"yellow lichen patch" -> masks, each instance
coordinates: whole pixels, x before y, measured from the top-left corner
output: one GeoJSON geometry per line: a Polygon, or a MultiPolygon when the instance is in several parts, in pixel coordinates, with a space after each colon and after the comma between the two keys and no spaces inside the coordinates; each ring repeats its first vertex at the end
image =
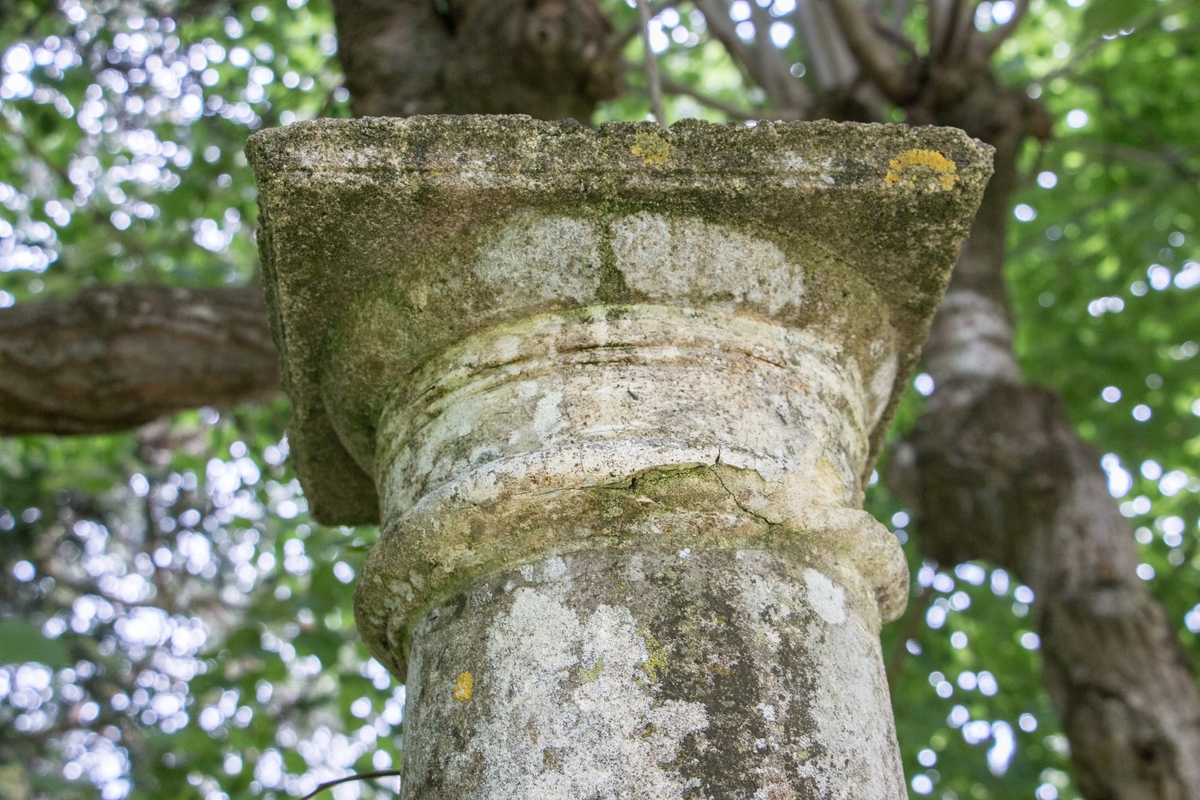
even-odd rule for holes
{"type": "Polygon", "coordinates": [[[599,658],[591,669],[586,669],[580,668],[578,674],[581,685],[586,685],[598,679],[605,666],[603,658],[599,658]]]}
{"type": "Polygon", "coordinates": [[[639,666],[646,674],[651,683],[657,683],[659,679],[659,671],[665,669],[667,665],[667,653],[651,634],[644,628],[637,631],[637,635],[641,636],[644,640],[647,648],[647,660],[639,666]]]}
{"type": "Polygon", "coordinates": [[[459,702],[465,702],[471,698],[473,691],[473,678],[472,673],[468,671],[464,671],[457,676],[453,692],[454,699],[459,702]]]}
{"type": "Polygon", "coordinates": [[[672,147],[668,142],[658,135],[648,132],[637,132],[635,136],[635,142],[630,151],[633,155],[641,157],[646,164],[663,165],[671,152],[672,147]]]}
{"type": "Polygon", "coordinates": [[[957,164],[937,151],[918,149],[911,149],[900,153],[897,157],[890,160],[889,167],[884,179],[885,184],[915,188],[918,180],[927,177],[930,181],[931,186],[946,190],[952,189],[957,181],[957,164]]]}

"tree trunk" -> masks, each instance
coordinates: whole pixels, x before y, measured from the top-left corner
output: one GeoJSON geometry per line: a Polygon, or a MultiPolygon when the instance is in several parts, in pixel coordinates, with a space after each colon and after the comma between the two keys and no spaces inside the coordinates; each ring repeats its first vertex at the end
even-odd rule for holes
{"type": "Polygon", "coordinates": [[[936,386],[926,414],[893,453],[886,481],[913,509],[921,550],[945,565],[983,558],[1012,571],[1035,591],[1035,618],[1041,640],[1046,685],[1070,741],[1075,780],[1087,800],[1181,800],[1200,797],[1200,703],[1191,668],[1170,620],[1135,573],[1136,555],[1132,533],[1109,493],[1097,453],[1080,440],[1054,391],[1023,384],[1012,348],[1012,328],[1003,281],[1005,231],[1018,178],[1017,156],[1024,137],[1044,124],[1038,107],[1011,91],[999,90],[991,102],[965,102],[932,111],[937,121],[955,123],[996,146],[995,172],[922,356],[936,386]]]}
{"type": "Polygon", "coordinates": [[[1177,639],[1172,622],[1135,574],[1136,556],[1130,529],[1109,495],[1097,453],[1079,440],[1056,395],[1045,389],[997,380],[975,386],[968,400],[935,406],[894,454],[891,483],[903,493],[914,510],[923,551],[944,564],[982,558],[1011,570],[1035,591],[1036,623],[1041,639],[1046,684],[1070,740],[1075,778],[1085,798],[1180,799],[1200,797],[1200,705],[1190,664],[1177,639]]]}

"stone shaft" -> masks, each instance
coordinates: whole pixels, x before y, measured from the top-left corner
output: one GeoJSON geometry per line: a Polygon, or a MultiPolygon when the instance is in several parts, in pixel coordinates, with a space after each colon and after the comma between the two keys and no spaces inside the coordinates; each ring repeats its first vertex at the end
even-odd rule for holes
{"type": "Polygon", "coordinates": [[[906,796],[881,661],[874,599],[845,569],[761,549],[718,548],[693,550],[582,551],[548,558],[491,575],[430,610],[414,628],[404,736],[404,792],[408,800],[685,798],[864,798],[898,800],[906,796]]]}

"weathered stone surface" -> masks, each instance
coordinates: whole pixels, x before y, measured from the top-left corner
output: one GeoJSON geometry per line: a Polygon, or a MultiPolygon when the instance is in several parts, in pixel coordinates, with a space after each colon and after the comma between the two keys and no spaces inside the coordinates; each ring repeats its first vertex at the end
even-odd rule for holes
{"type": "Polygon", "coordinates": [[[404,737],[406,799],[417,800],[751,798],[898,800],[906,796],[880,655],[874,599],[857,584],[851,571],[752,549],[659,550],[624,553],[581,553],[552,558],[494,575],[432,608],[416,627],[404,737]]]}
{"type": "Polygon", "coordinates": [[[377,464],[385,526],[363,569],[355,606],[359,628],[375,656],[402,676],[409,618],[433,599],[496,570],[540,554],[609,547],[745,546],[765,536],[784,545],[836,550],[856,563],[880,600],[880,611],[888,620],[902,612],[907,589],[905,567],[894,537],[869,535],[875,522],[860,510],[859,473],[868,457],[868,440],[889,398],[896,364],[887,334],[866,375],[834,343],[758,319],[720,312],[637,305],[586,308],[575,314],[544,315],[482,331],[429,361],[395,392],[380,419],[377,464]]]}
{"type": "Polygon", "coordinates": [[[317,518],[346,524],[382,518],[381,535],[361,571],[354,601],[357,625],[372,653],[411,688],[405,728],[405,794],[411,800],[522,798],[901,798],[905,795],[878,645],[879,625],[902,612],[909,582],[896,538],[861,509],[863,486],[987,177],[988,150],[955,131],[827,124],[608,126],[598,130],[519,118],[428,118],[308,124],[256,135],[249,150],[260,180],[261,244],[275,329],[296,411],[290,441],[317,518]]]}
{"type": "MultiPolygon", "coordinates": [[[[259,180],[260,244],[274,325],[296,414],[290,433],[297,466],[314,516],[327,523],[377,522],[374,432],[388,394],[415,368],[472,332],[534,315],[598,304],[667,303],[772,319],[792,328],[819,331],[864,361],[880,332],[894,340],[897,367],[890,397],[894,401],[914,359],[990,171],[990,149],[952,129],[826,123],[761,123],[755,127],[683,121],[664,131],[648,123],[606,124],[596,131],[573,122],[547,123],[520,116],[324,120],[260,132],[251,137],[247,152],[259,180]]],[[[872,431],[871,452],[878,452],[885,425],[872,431]]]]}

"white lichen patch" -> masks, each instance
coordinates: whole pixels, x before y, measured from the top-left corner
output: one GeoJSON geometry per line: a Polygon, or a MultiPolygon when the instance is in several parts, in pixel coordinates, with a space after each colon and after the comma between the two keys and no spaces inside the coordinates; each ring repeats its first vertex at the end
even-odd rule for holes
{"type": "Polygon", "coordinates": [[[555,300],[569,298],[579,302],[592,301],[599,285],[601,271],[597,236],[594,223],[569,217],[525,214],[515,216],[490,238],[481,249],[473,270],[480,279],[506,297],[521,296],[555,300]]]}
{"type": "MultiPolygon", "coordinates": [[[[863,798],[902,798],[906,796],[884,676],[878,641],[864,633],[858,624],[843,624],[826,627],[822,645],[813,648],[810,654],[812,670],[823,677],[806,699],[807,711],[816,724],[811,732],[812,742],[820,745],[802,758],[797,771],[812,783],[816,796],[829,800],[859,800],[863,798]]],[[[796,745],[809,749],[805,743],[797,741],[796,745]]]]}
{"type": "Polygon", "coordinates": [[[612,224],[613,248],[617,267],[624,275],[629,287],[656,300],[697,304],[724,299],[738,304],[747,302],[766,307],[770,314],[775,315],[787,304],[799,305],[803,292],[802,269],[797,265],[791,264],[775,244],[726,227],[692,219],[670,220],[655,214],[643,212],[619,219],[612,224]]]}
{"type": "Polygon", "coordinates": [[[555,582],[559,583],[568,581],[570,578],[570,572],[563,558],[556,556],[547,559],[543,565],[543,580],[547,582],[555,582]]]}
{"type": "Polygon", "coordinates": [[[780,798],[795,797],[796,773],[811,787],[805,795],[830,800],[903,799],[905,785],[894,777],[901,774],[877,640],[863,629],[846,591],[816,569],[804,568],[797,581],[783,580],[769,568],[764,553],[746,550],[738,554],[748,570],[742,577],[735,624],[743,626],[762,649],[755,655],[761,674],[760,701],[755,707],[767,734],[747,744],[765,753],[788,751],[797,762],[785,772],[780,761],[768,756],[758,769],[759,788],[755,797],[780,798]],[[785,662],[798,644],[804,653],[806,671],[817,678],[810,683],[771,667],[785,662]],[[783,722],[793,715],[809,721],[790,732],[783,722]]]}
{"type": "Polygon", "coordinates": [[[532,425],[533,433],[541,439],[547,438],[557,430],[562,419],[561,407],[563,396],[562,391],[547,391],[537,402],[533,416],[532,425]]]}
{"type": "MultiPolygon", "coordinates": [[[[753,636],[774,650],[782,644],[781,631],[782,625],[790,618],[797,603],[792,586],[768,576],[748,570],[743,576],[740,594],[740,604],[746,615],[746,621],[753,627],[753,636]]],[[[756,565],[762,563],[762,553],[742,550],[737,556],[756,565]]]]}
{"type": "Polygon", "coordinates": [[[783,179],[785,185],[790,187],[803,186],[826,186],[835,184],[835,180],[832,174],[834,170],[833,160],[827,157],[812,161],[806,159],[801,155],[793,151],[783,151],[774,161],[775,166],[789,176],[783,179]]]}
{"type": "Polygon", "coordinates": [[[835,584],[823,574],[811,568],[806,568],[803,573],[808,593],[808,601],[815,612],[826,622],[831,625],[840,625],[846,620],[845,601],[845,593],[843,589],[835,584]]]}
{"type": "Polygon", "coordinates": [[[672,764],[685,737],[708,727],[708,715],[702,703],[657,700],[642,668],[650,656],[645,639],[637,634],[637,625],[628,608],[601,605],[585,620],[549,593],[529,587],[515,589],[511,610],[498,616],[487,633],[487,676],[477,678],[476,686],[489,683],[490,711],[475,731],[468,749],[484,764],[480,784],[472,796],[497,800],[575,800],[579,798],[682,798],[685,784],[672,764]]]}

